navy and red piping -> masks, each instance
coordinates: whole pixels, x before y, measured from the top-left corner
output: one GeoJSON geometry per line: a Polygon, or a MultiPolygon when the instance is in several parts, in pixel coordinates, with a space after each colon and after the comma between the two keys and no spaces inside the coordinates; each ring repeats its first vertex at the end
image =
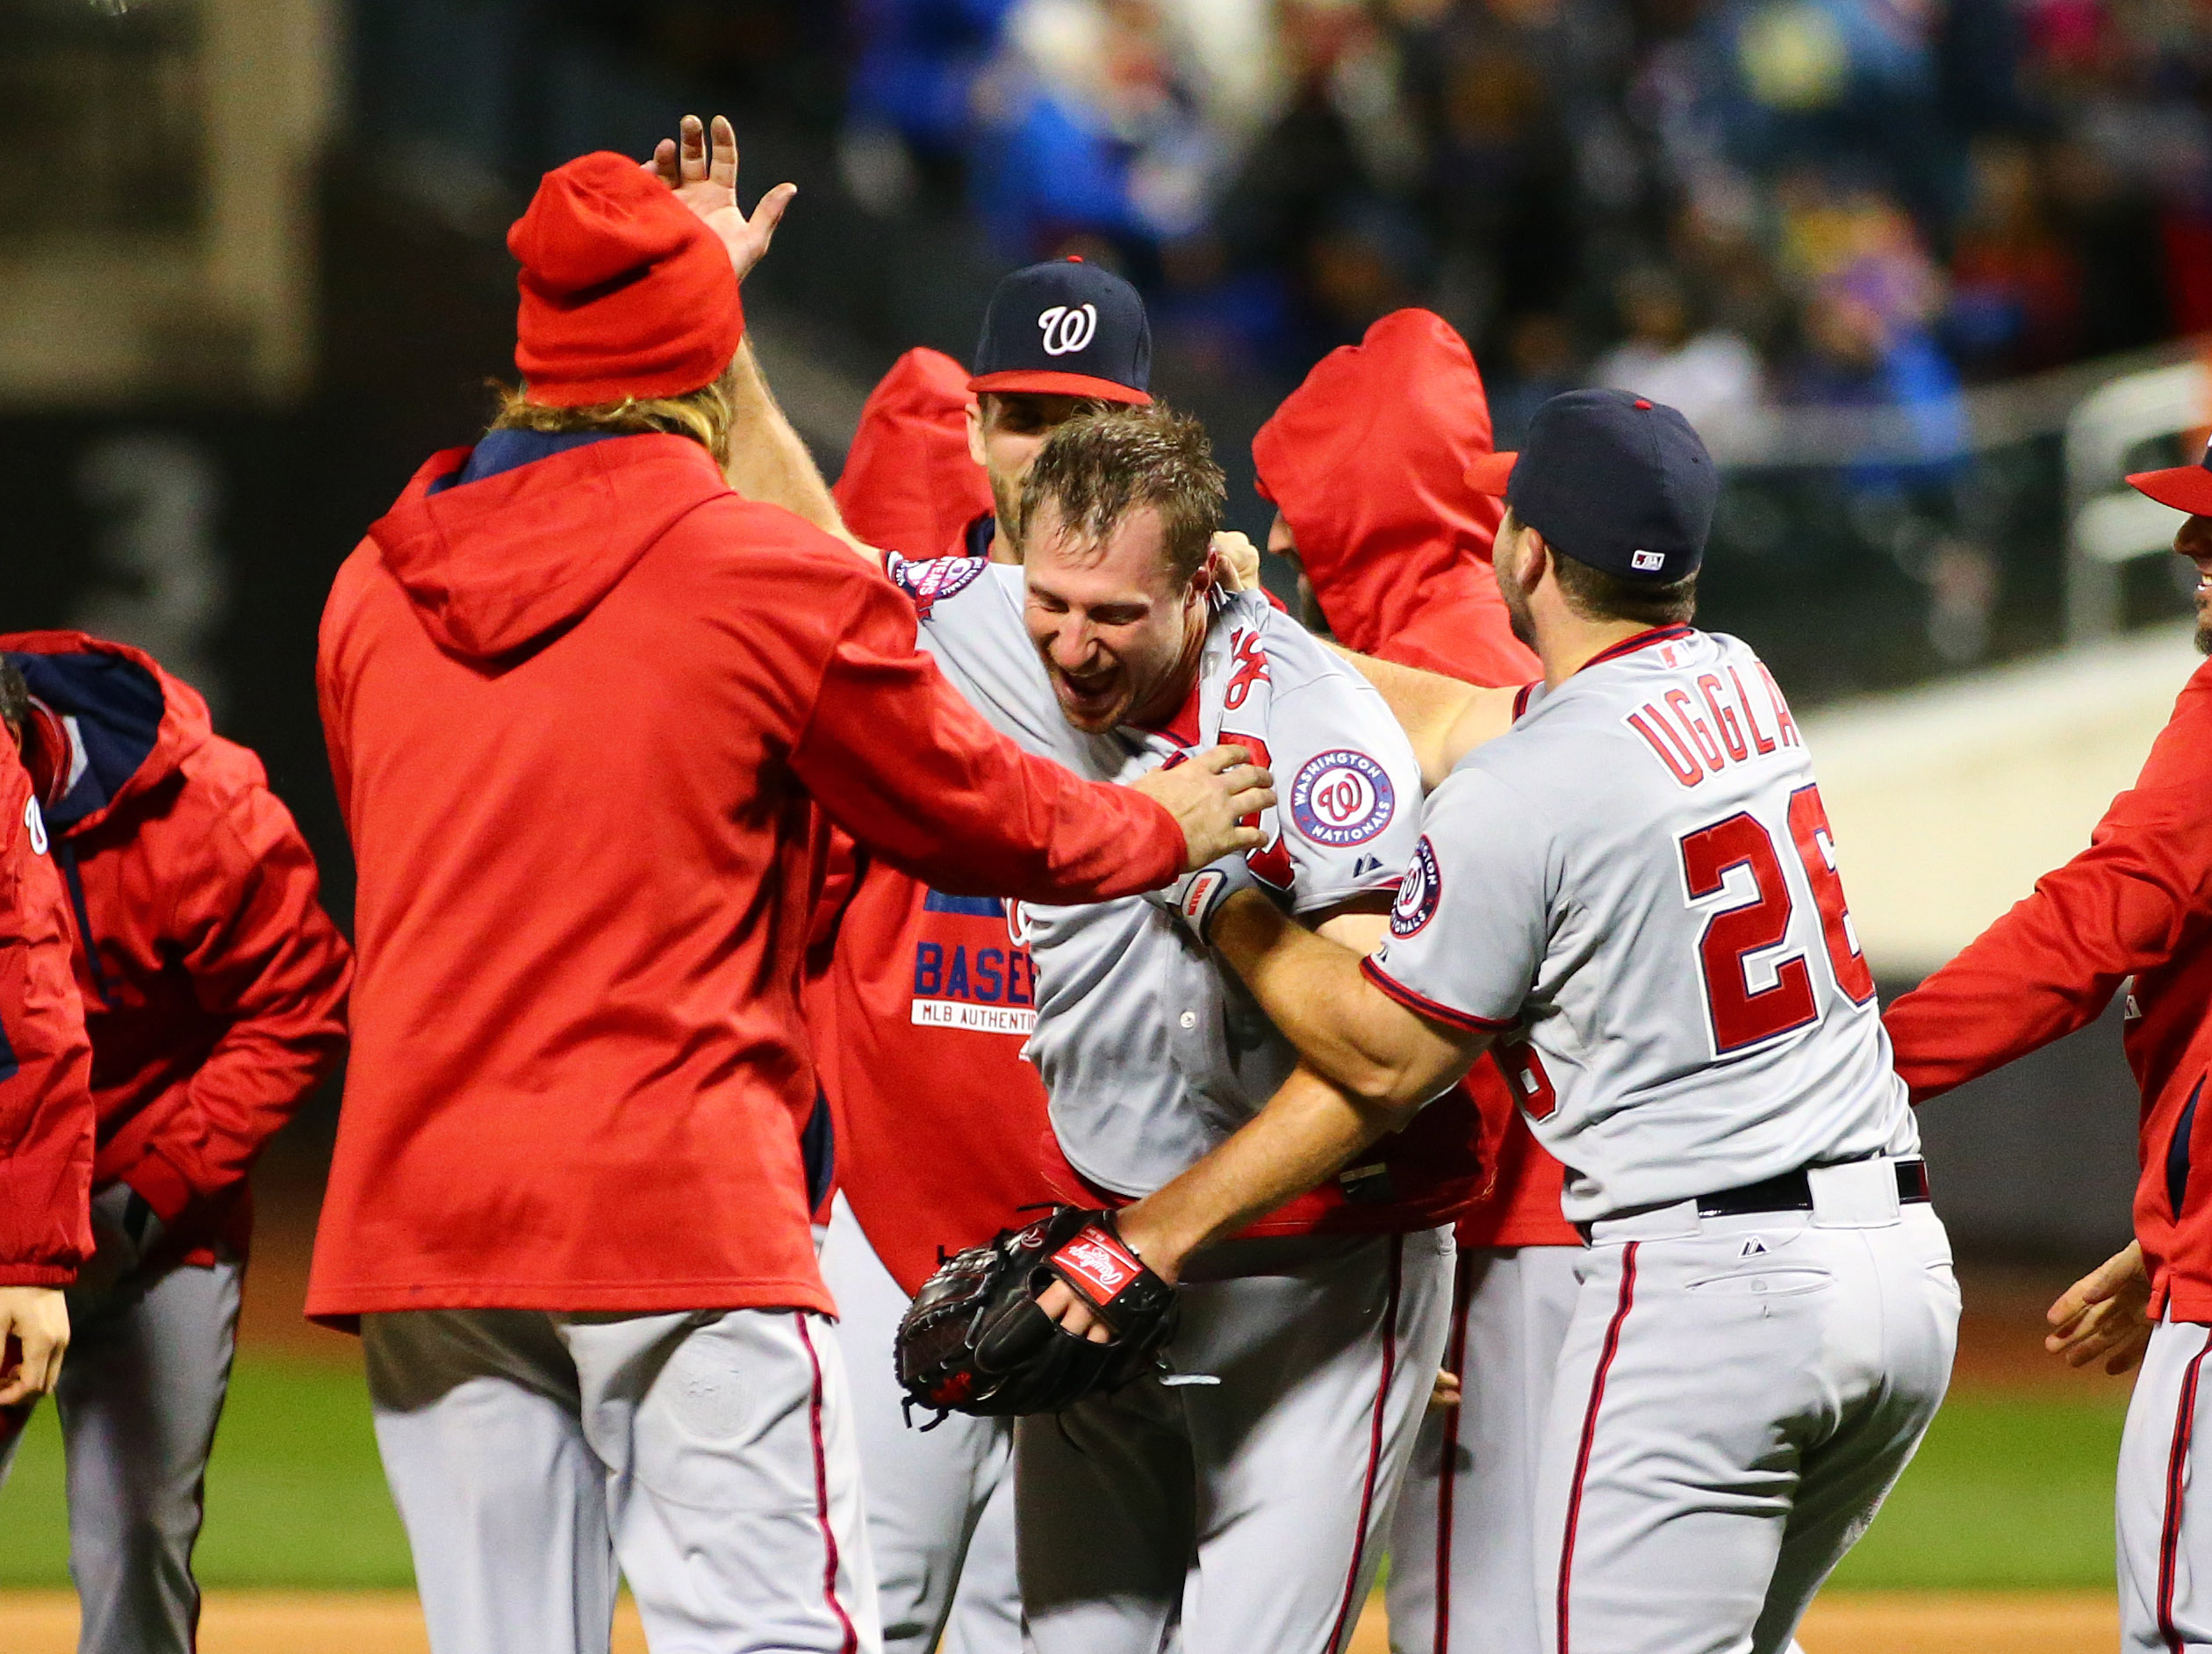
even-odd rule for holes
{"type": "Polygon", "coordinates": [[[1627,1242],[1622,1255],[1622,1277],[1616,1310],[1610,1322],[1593,1376],[1564,1524],[1556,1595],[1557,1654],[1570,1654],[1569,1613],[1571,1574],[1580,1505],[1593,1447],[1595,1428],[1609,1370],[1618,1352],[1623,1325],[1633,1304],[1638,1241],[1627,1242]]]}
{"type": "Polygon", "coordinates": [[[2160,1634],[2170,1654],[2184,1654],[2186,1643],[2173,1619],[2178,1550],[2200,1370],[2208,1353],[2212,1353],[2212,1335],[2208,1335],[2207,1344],[2189,1361],[2180,1389],[2165,1480],[2165,1507],[2160,1535],[2157,1613],[2160,1634]]]}
{"type": "Polygon", "coordinates": [[[1675,623],[1649,629],[1621,641],[1592,656],[1578,671],[1617,659],[1659,644],[1685,639],[1694,635],[1694,628],[1684,623],[1675,623]]]}
{"type": "Polygon", "coordinates": [[[816,1488],[817,1517],[824,1542],[826,1557],[824,1579],[825,1600],[843,1632],[839,1654],[857,1654],[859,1647],[857,1630],[837,1593],[840,1553],[830,1515],[823,1423],[823,1384],[821,1363],[808,1327],[805,1312],[794,1312],[794,1322],[809,1360],[813,1379],[809,1399],[809,1417],[816,1488]]]}
{"type": "Polygon", "coordinates": [[[1332,1654],[1340,1650],[1354,1619],[1360,1577],[1380,1473],[1385,1431],[1387,1406],[1397,1367],[1397,1327],[1401,1299],[1404,1236],[1391,1237],[1388,1293],[1382,1325],[1382,1361],[1370,1423],[1370,1448],[1345,1587],[1338,1615],[1326,1648],[1332,1654]]]}
{"type": "Polygon", "coordinates": [[[1377,967],[1371,957],[1361,960],[1361,973],[1385,995],[1426,1018],[1468,1032],[1498,1032],[1516,1025],[1514,1019],[1490,1019],[1448,1007],[1429,999],[1391,978],[1377,967]]]}
{"type": "MultiPolygon", "coordinates": [[[[1453,1532],[1459,1435],[1462,1407],[1447,1408],[1442,1428],[1439,1465],[1438,1510],[1434,1586],[1433,1654],[1450,1654],[1450,1614],[1453,1532]]],[[[1464,1383],[1467,1331],[1475,1283],[1464,1252],[1455,1262],[1453,1323],[1446,1356],[1448,1370],[1462,1376],[1464,1383]]]]}

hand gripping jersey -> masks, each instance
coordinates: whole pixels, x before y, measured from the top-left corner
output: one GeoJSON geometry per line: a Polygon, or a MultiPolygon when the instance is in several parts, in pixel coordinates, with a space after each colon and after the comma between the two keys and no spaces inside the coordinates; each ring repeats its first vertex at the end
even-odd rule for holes
{"type": "MultiPolygon", "coordinates": [[[[1229,971],[1142,897],[1077,907],[1023,906],[1024,931],[1035,963],[1036,1025],[1027,1052],[1045,1082],[1054,1135],[1072,1169],[1100,1190],[1138,1197],[1163,1185],[1247,1121],[1290,1075],[1296,1055],[1229,971]]],[[[1249,860],[1298,914],[1320,913],[1361,894],[1390,888],[1418,832],[1418,769],[1404,737],[1378,694],[1254,593],[1225,600],[1213,616],[1196,692],[1195,747],[1239,742],[1274,771],[1280,803],[1259,822],[1268,838],[1249,860]]],[[[921,614],[921,642],[984,716],[1024,747],[1096,780],[1131,780],[1185,749],[1174,737],[1131,730],[1088,737],[1066,723],[1024,622],[1022,571],[971,561],[910,562],[893,557],[887,566],[921,614]]],[[[1441,1221],[1471,1190],[1476,1157],[1433,1139],[1431,1125],[1400,1166],[1385,1151],[1339,1179],[1336,1205],[1418,1205],[1428,1223],[1441,1221]]]]}
{"type": "Polygon", "coordinates": [[[1384,945],[1364,967],[1378,987],[1439,1021],[1499,1032],[1498,1054],[1540,1141],[1568,1166],[1565,1214],[1581,1222],[1736,1187],[1813,1164],[1917,1152],[1917,1131],[1879,1023],[1873,979],[1852,933],[1826,816],[1806,752],[1781,693],[1751,650],[1735,639],[1676,626],[1645,633],[1599,655],[1556,690],[1533,689],[1511,731],[1471,753],[1431,798],[1384,945]]]}

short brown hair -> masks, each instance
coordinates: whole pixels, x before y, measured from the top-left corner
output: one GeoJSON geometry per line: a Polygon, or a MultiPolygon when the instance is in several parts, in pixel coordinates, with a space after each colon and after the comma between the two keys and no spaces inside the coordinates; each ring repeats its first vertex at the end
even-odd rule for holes
{"type": "Polygon", "coordinates": [[[1015,534],[1024,544],[1038,512],[1047,500],[1057,506],[1063,526],[1093,543],[1102,543],[1135,507],[1150,507],[1160,514],[1173,586],[1185,586],[1205,562],[1226,505],[1225,480],[1200,421],[1156,403],[1144,407],[1108,409],[1078,414],[1055,428],[1035,457],[1023,482],[1015,534]]]}
{"type": "Polygon", "coordinates": [[[557,406],[530,401],[528,390],[496,386],[500,402],[490,428],[493,429],[522,429],[548,434],[596,433],[613,435],[661,433],[689,437],[706,446],[719,465],[727,469],[735,412],[732,396],[734,363],[714,381],[693,391],[666,397],[576,406],[557,406]]]}
{"type": "Polygon", "coordinates": [[[1696,607],[1697,572],[1662,585],[1631,580],[1574,558],[1551,545],[1556,579],[1569,607],[1585,620],[1617,620],[1652,626],[1686,623],[1693,618],[1696,607]]]}

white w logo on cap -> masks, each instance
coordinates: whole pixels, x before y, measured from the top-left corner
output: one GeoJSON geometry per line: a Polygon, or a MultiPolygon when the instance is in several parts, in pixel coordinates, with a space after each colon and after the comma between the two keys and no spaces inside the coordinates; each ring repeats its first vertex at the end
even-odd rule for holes
{"type": "Polygon", "coordinates": [[[1094,304],[1085,303],[1076,308],[1056,305],[1042,312],[1038,318],[1045,351],[1056,357],[1084,349],[1095,336],[1097,322],[1097,310],[1094,304]]]}

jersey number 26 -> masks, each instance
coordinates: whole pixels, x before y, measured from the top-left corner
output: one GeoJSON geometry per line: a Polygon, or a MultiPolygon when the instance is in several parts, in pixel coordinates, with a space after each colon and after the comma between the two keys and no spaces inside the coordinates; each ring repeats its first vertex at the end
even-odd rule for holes
{"type": "MultiPolygon", "coordinates": [[[[1748,868],[1756,898],[1712,914],[1699,941],[1699,953],[1716,1054],[1728,1054],[1808,1025],[1819,1017],[1807,956],[1801,951],[1770,963],[1771,982],[1754,989],[1750,976],[1751,960],[1785,942],[1795,904],[1771,834],[1752,814],[1741,812],[1683,836],[1680,845],[1687,896],[1693,903],[1722,893],[1733,869],[1748,868]]],[[[1854,1003],[1865,1005],[1876,994],[1872,974],[1854,936],[1836,865],[1832,830],[1816,785],[1808,784],[1792,794],[1788,809],[1789,833],[1819,912],[1828,963],[1839,989],[1854,1003]]]]}

